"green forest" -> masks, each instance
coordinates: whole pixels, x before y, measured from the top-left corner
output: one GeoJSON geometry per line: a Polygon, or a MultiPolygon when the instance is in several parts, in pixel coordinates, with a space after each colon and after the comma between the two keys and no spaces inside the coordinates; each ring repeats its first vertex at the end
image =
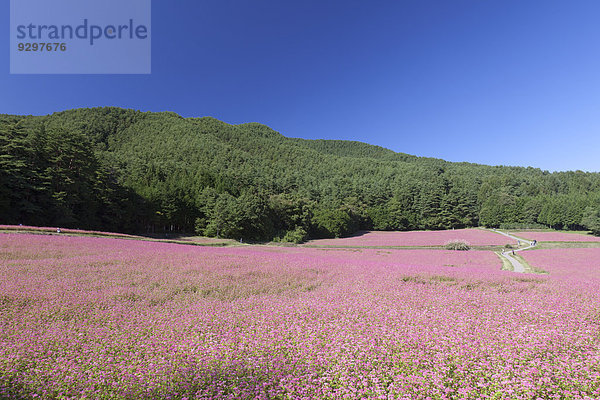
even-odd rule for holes
{"type": "Polygon", "coordinates": [[[253,241],[300,242],[309,238],[345,236],[360,230],[432,230],[480,226],[495,227],[548,227],[559,229],[600,231],[600,174],[577,171],[552,173],[533,168],[494,166],[450,162],[400,153],[360,142],[288,138],[259,123],[231,125],[212,118],[184,118],[172,112],[153,113],[115,108],[72,109],[46,116],[0,115],[0,223],[64,227],[144,234],[183,232],[253,241]]]}

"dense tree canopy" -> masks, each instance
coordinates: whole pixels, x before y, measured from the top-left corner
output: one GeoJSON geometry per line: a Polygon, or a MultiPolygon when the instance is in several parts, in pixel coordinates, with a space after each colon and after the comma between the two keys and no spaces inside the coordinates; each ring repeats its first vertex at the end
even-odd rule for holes
{"type": "Polygon", "coordinates": [[[588,207],[585,211],[582,223],[586,228],[590,230],[596,235],[600,235],[600,208],[588,207]]]}
{"type": "Polygon", "coordinates": [[[553,227],[559,229],[583,229],[592,224],[591,210],[600,208],[600,174],[577,171],[553,173],[532,168],[496,167],[417,157],[358,142],[296,139],[287,138],[259,123],[230,125],[212,118],[183,118],[173,113],[146,113],[115,108],[71,110],[41,117],[0,115],[0,222],[87,228],[132,232],[194,231],[207,235],[249,240],[282,240],[299,241],[309,237],[330,237],[346,235],[361,229],[403,230],[460,228],[482,225],[493,227],[509,224],[553,227]]]}

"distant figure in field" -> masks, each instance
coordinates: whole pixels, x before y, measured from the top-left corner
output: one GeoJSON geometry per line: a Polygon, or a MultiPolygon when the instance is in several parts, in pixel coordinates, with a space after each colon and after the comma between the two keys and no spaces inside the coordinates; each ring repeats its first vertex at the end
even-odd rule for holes
{"type": "Polygon", "coordinates": [[[59,233],[61,233],[61,229],[59,228],[57,228],[56,232],[59,233]]]}
{"type": "Polygon", "coordinates": [[[515,251],[513,249],[512,251],[512,255],[515,255],[515,251]]]}

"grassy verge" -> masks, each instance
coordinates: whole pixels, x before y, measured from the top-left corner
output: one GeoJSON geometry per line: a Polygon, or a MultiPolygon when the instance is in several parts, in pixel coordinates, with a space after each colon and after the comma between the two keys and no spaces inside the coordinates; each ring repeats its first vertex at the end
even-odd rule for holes
{"type": "MultiPolygon", "coordinates": [[[[299,247],[315,248],[332,249],[340,248],[338,249],[384,249],[407,250],[416,249],[439,250],[447,250],[445,245],[433,246],[353,246],[331,245],[326,245],[304,244],[299,247]]],[[[471,246],[470,250],[479,250],[492,251],[496,252],[501,251],[505,247],[498,245],[483,245],[481,246],[471,246]]]]}
{"type": "Polygon", "coordinates": [[[535,247],[526,251],[535,250],[551,249],[562,248],[596,248],[600,247],[600,242],[539,242],[535,247]]]}
{"type": "Polygon", "coordinates": [[[0,233],[11,234],[30,234],[43,235],[60,236],[83,237],[94,237],[111,238],[127,240],[133,240],[155,242],[170,243],[188,245],[201,246],[220,247],[238,245],[238,242],[226,240],[220,241],[211,241],[207,242],[195,241],[188,238],[182,239],[159,239],[141,236],[104,233],[88,233],[82,232],[78,233],[72,232],[64,232],[59,233],[42,230],[28,229],[1,229],[0,233]]]}
{"type": "Polygon", "coordinates": [[[542,269],[534,267],[527,262],[524,257],[523,257],[518,253],[514,253],[516,254],[512,256],[523,265],[525,270],[525,273],[544,274],[548,274],[548,272],[542,269]]]}
{"type": "Polygon", "coordinates": [[[585,231],[565,230],[543,229],[507,229],[509,230],[504,230],[504,231],[512,234],[516,232],[533,232],[531,233],[539,232],[560,233],[570,233],[584,235],[591,235],[591,231],[585,231]]]}
{"type": "Polygon", "coordinates": [[[502,268],[500,269],[507,271],[512,271],[513,269],[512,265],[508,259],[506,257],[502,256],[501,251],[499,252],[494,252],[500,259],[502,263],[502,268]]]}

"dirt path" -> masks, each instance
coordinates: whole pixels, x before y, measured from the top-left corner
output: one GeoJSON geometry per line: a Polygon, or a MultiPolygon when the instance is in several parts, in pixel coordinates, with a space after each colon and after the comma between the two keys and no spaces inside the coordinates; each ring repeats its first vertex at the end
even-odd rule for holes
{"type": "Polygon", "coordinates": [[[491,230],[496,233],[501,234],[515,240],[520,244],[522,242],[530,244],[525,247],[513,250],[503,250],[500,254],[504,257],[511,263],[514,272],[525,273],[525,266],[518,260],[514,257],[514,253],[529,249],[535,246],[534,242],[529,242],[508,233],[502,232],[498,230],[491,230]]]}

